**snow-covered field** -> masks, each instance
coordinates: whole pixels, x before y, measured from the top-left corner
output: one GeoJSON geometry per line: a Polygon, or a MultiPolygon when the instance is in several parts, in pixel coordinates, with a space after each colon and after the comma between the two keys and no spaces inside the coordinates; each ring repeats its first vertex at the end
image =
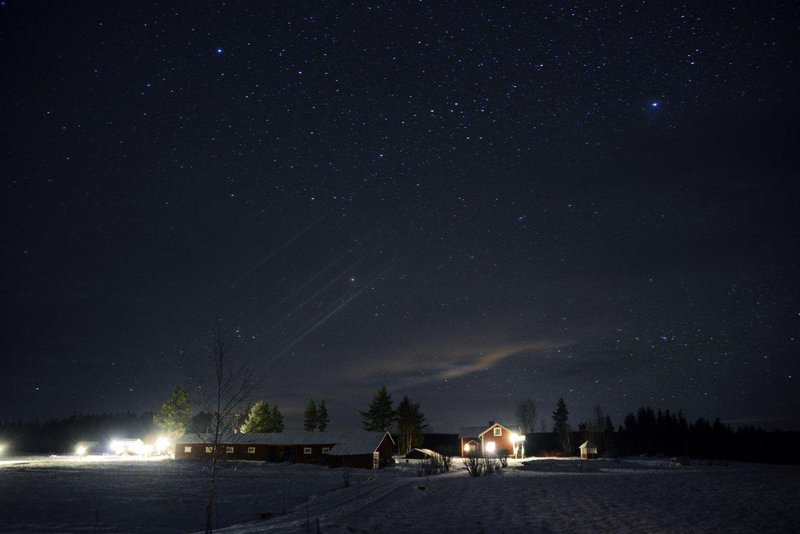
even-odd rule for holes
{"type": "MultiPolygon", "coordinates": [[[[343,470],[301,465],[242,462],[228,464],[221,473],[215,525],[230,533],[283,532],[316,532],[318,520],[321,532],[503,532],[520,531],[737,532],[800,532],[800,466],[771,466],[748,464],[672,466],[667,460],[566,460],[510,461],[509,467],[489,477],[470,478],[457,458],[452,473],[418,478],[414,463],[404,463],[378,472],[351,470],[351,485],[345,488],[343,470]]],[[[30,457],[0,460],[0,532],[186,532],[203,530],[207,473],[202,463],[165,460],[140,461],[115,458],[30,457]]]]}

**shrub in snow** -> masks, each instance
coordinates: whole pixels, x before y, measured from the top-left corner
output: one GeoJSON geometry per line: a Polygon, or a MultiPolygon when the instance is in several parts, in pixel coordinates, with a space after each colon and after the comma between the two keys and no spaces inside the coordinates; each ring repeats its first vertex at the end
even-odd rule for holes
{"type": "Polygon", "coordinates": [[[509,452],[507,449],[503,448],[498,451],[498,459],[502,467],[507,467],[508,465],[508,460],[509,452]]]}
{"type": "Polygon", "coordinates": [[[451,467],[452,461],[452,456],[443,456],[442,459],[442,467],[443,471],[448,472],[449,472],[451,467]]]}
{"type": "Polygon", "coordinates": [[[489,458],[484,458],[484,475],[490,475],[499,470],[501,465],[497,460],[489,458]]]}
{"type": "Polygon", "coordinates": [[[476,456],[469,456],[462,459],[468,472],[471,477],[479,477],[483,471],[484,465],[484,460],[476,456]]]}

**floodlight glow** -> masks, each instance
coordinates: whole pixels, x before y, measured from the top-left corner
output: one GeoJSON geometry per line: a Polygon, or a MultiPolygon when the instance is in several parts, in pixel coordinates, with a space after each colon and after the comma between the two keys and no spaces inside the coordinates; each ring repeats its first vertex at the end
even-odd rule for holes
{"type": "Polygon", "coordinates": [[[486,445],[486,451],[490,453],[496,452],[495,451],[496,447],[496,443],[494,442],[487,442],[486,445]]]}
{"type": "Polygon", "coordinates": [[[79,456],[84,456],[88,453],[88,449],[87,446],[83,445],[78,445],[75,449],[75,454],[79,456]]]}
{"type": "Polygon", "coordinates": [[[155,443],[155,450],[156,454],[164,454],[169,450],[170,446],[170,442],[168,438],[162,436],[157,439],[155,443]]]}
{"type": "Polygon", "coordinates": [[[1,455],[5,452],[6,448],[7,447],[5,443],[0,443],[0,455],[1,455]]]}
{"type": "Polygon", "coordinates": [[[110,449],[116,454],[123,454],[126,450],[125,444],[123,442],[116,440],[112,440],[110,444],[110,449]]]}
{"type": "Polygon", "coordinates": [[[464,447],[464,451],[466,452],[470,452],[470,446],[469,444],[465,444],[464,447]]]}

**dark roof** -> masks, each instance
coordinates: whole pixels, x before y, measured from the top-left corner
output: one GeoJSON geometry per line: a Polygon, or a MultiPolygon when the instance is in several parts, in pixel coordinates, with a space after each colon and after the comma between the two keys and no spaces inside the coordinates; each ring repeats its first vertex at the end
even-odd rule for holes
{"type": "Polygon", "coordinates": [[[459,437],[464,438],[477,438],[481,433],[488,428],[485,426],[474,426],[470,427],[464,427],[460,429],[459,433],[459,437]]]}

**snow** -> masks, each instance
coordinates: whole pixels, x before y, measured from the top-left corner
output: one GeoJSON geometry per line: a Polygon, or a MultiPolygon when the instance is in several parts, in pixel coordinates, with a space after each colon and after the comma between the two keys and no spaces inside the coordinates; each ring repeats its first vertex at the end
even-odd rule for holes
{"type": "MultiPolygon", "coordinates": [[[[227,463],[220,475],[217,526],[229,534],[315,531],[318,520],[322,532],[429,532],[432,526],[442,532],[519,531],[680,531],[783,532],[800,531],[800,511],[796,505],[800,490],[800,466],[771,466],[745,463],[715,464],[696,462],[689,466],[677,466],[664,459],[629,458],[622,460],[533,459],[508,461],[510,466],[491,476],[470,478],[457,458],[450,473],[428,477],[417,477],[416,461],[405,461],[381,471],[330,469],[318,466],[245,462],[227,463]],[[345,471],[351,475],[351,485],[345,488],[345,471]]],[[[32,457],[0,459],[0,532],[153,532],[202,531],[208,472],[202,462],[106,457],[32,457]]]]}

